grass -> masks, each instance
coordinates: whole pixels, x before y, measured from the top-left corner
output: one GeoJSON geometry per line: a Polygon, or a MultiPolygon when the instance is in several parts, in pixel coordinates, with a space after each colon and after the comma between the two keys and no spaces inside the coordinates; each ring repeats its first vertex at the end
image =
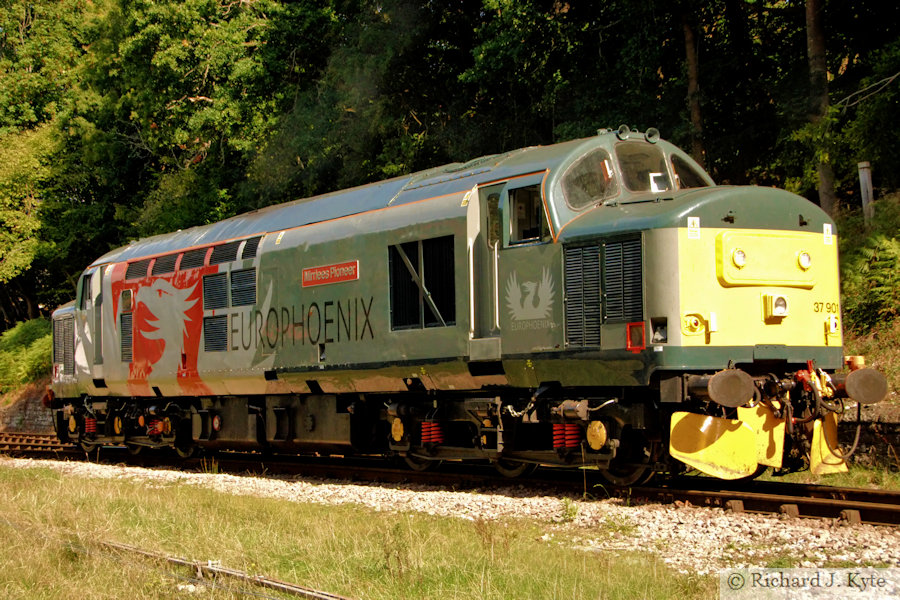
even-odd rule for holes
{"type": "Polygon", "coordinates": [[[868,488],[890,490],[900,490],[900,472],[883,468],[866,467],[851,465],[847,473],[838,473],[823,475],[814,475],[808,470],[791,473],[776,477],[771,474],[771,470],[758,479],[762,481],[775,481],[787,483],[815,484],[841,487],[868,488]]]}
{"type": "MultiPolygon", "coordinates": [[[[359,599],[402,598],[707,598],[717,589],[714,578],[675,574],[657,557],[642,553],[599,553],[576,550],[566,531],[553,524],[516,520],[493,521],[440,518],[414,513],[377,512],[358,506],[325,506],[230,495],[182,484],[165,484],[149,489],[147,483],[128,480],[95,480],[63,475],[45,468],[15,469],[0,467],[0,597],[9,599],[104,598],[186,598],[199,596],[178,589],[191,573],[103,550],[98,541],[118,542],[195,560],[218,560],[225,566],[359,599]],[[552,544],[542,534],[555,526],[552,544]]],[[[241,591],[203,588],[201,598],[242,598],[241,591]]]]}

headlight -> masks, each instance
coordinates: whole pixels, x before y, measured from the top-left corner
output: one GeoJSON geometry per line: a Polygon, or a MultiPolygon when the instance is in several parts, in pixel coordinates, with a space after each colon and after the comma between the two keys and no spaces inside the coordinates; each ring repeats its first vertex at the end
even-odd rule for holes
{"type": "Polygon", "coordinates": [[[746,264],[747,257],[745,252],[739,248],[735,248],[732,253],[732,261],[734,265],[738,268],[743,268],[746,264]]]}
{"type": "Polygon", "coordinates": [[[811,266],[812,259],[809,253],[805,251],[801,251],[798,255],[798,263],[801,269],[805,271],[809,269],[811,266]]]}

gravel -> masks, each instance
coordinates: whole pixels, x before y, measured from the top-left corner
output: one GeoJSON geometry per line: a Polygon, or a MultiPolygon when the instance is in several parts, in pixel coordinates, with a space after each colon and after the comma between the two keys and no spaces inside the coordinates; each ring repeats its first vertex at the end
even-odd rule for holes
{"type": "Polygon", "coordinates": [[[534,521],[545,531],[540,539],[549,544],[564,543],[583,551],[600,552],[636,551],[657,553],[672,568],[685,573],[713,574],[724,568],[764,567],[773,560],[786,558],[799,567],[815,567],[830,564],[900,567],[900,529],[867,525],[849,525],[835,521],[732,513],[714,508],[658,504],[626,505],[622,500],[584,501],[537,495],[520,487],[460,492],[419,485],[361,484],[303,478],[245,476],[198,473],[79,462],[0,458],[0,468],[47,468],[82,477],[152,481],[158,485],[176,483],[206,487],[224,493],[250,495],[301,503],[362,505],[378,511],[410,511],[471,520],[520,518],[534,521]]]}

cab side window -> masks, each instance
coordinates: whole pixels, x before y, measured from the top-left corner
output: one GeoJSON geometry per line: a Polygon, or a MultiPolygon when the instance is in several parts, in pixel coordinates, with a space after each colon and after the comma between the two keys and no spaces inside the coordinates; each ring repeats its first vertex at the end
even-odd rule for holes
{"type": "Polygon", "coordinates": [[[93,273],[89,273],[82,276],[81,283],[81,290],[79,304],[78,308],[81,310],[85,310],[91,303],[92,297],[92,279],[93,273]]]}
{"type": "Polygon", "coordinates": [[[509,244],[512,245],[537,242],[549,239],[549,229],[542,203],[539,185],[535,185],[509,190],[509,244]]]}

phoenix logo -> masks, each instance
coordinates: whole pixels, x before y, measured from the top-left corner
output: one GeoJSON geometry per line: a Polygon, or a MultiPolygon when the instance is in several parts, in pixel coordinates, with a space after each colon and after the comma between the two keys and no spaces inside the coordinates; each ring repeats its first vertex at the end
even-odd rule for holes
{"type": "Polygon", "coordinates": [[[512,320],[519,321],[542,319],[549,319],[551,315],[555,292],[554,285],[549,269],[545,267],[542,271],[542,276],[540,282],[532,281],[525,281],[520,284],[515,271],[511,272],[506,285],[506,301],[512,320]]]}
{"type": "Polygon", "coordinates": [[[199,296],[195,295],[196,285],[182,289],[176,287],[166,280],[157,279],[147,288],[143,288],[139,291],[137,302],[146,308],[145,318],[140,327],[140,335],[146,340],[159,341],[162,345],[162,354],[156,361],[151,361],[156,369],[163,373],[170,374],[177,372],[182,359],[184,340],[188,335],[188,327],[192,320],[188,313],[199,303],[199,296]]]}

